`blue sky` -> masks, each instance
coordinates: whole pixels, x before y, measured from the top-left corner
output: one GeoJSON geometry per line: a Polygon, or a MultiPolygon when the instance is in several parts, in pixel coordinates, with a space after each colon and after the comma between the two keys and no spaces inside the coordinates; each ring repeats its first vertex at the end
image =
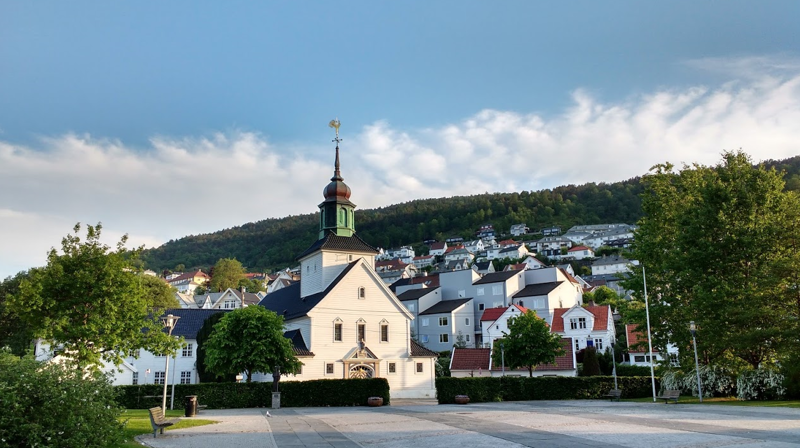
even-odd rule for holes
{"type": "Polygon", "coordinates": [[[330,118],[341,118],[343,173],[360,208],[375,207],[418,198],[548,188],[568,183],[614,181],[640,175],[660,161],[714,164],[723,149],[743,148],[757,161],[800,154],[800,39],[798,2],[531,2],[527,1],[347,2],[34,2],[0,2],[0,278],[44,262],[45,253],[78,222],[103,223],[110,242],[127,232],[135,244],[155,245],[190,234],[209,232],[270,217],[314,212],[332,167],[330,118]]]}

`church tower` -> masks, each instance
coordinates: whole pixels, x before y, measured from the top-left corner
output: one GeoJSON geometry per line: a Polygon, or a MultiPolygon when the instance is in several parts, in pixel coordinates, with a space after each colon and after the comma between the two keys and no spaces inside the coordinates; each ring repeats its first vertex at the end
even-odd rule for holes
{"type": "Polygon", "coordinates": [[[301,297],[304,298],[324,291],[348,265],[361,258],[374,270],[374,257],[378,252],[375,248],[365,242],[356,234],[354,219],[355,204],[350,201],[351,190],[344,182],[340,168],[339,143],[339,119],[330,121],[330,127],[336,128],[336,138],[332,141],[336,142],[334,174],[329,183],[323,190],[324,201],[319,205],[320,213],[320,224],[319,239],[296,258],[301,264],[301,297]]]}

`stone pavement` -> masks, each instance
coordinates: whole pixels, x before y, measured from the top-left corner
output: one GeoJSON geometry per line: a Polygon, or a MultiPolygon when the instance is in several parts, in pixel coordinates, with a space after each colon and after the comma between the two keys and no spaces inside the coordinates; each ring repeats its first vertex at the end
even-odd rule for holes
{"type": "Polygon", "coordinates": [[[392,405],[379,408],[360,407],[348,408],[287,408],[270,411],[272,418],[265,417],[266,409],[205,410],[200,417],[222,421],[214,425],[170,431],[157,439],[143,435],[140,440],[153,447],[212,447],[219,448],[254,447],[371,447],[380,448],[413,447],[461,448],[468,447],[614,447],[654,447],[713,448],[717,447],[776,448],[800,447],[800,409],[651,403],[608,402],[591,400],[571,401],[542,401],[491,403],[475,403],[467,405],[436,405],[432,403],[395,400],[392,405]]]}

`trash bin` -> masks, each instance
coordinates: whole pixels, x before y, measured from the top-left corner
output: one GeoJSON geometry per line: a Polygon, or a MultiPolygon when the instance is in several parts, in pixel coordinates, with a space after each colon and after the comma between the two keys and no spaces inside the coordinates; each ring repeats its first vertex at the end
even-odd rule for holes
{"type": "Polygon", "coordinates": [[[185,397],[184,405],[185,411],[185,417],[194,417],[197,413],[197,405],[198,401],[197,399],[197,395],[190,395],[185,397]]]}

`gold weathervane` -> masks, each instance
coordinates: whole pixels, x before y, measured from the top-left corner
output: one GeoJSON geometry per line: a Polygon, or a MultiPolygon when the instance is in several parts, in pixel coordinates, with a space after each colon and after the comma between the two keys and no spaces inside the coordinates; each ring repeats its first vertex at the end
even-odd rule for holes
{"type": "Polygon", "coordinates": [[[340,141],[339,136],[339,132],[340,122],[338,118],[334,119],[329,122],[329,127],[334,128],[336,133],[336,137],[333,141],[337,142],[338,143],[340,141]]]}

